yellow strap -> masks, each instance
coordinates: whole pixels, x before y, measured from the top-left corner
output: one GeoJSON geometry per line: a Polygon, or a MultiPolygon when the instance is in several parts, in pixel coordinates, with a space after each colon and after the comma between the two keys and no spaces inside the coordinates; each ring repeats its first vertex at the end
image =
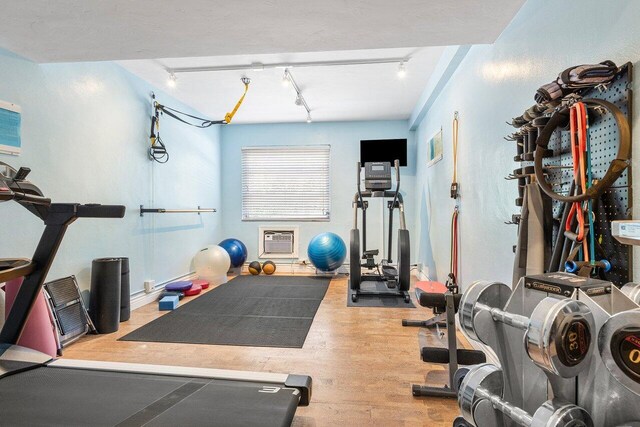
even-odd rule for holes
{"type": "Polygon", "coordinates": [[[241,105],[248,91],[250,82],[250,79],[246,78],[241,79],[245,85],[245,90],[243,94],[236,104],[234,109],[230,112],[228,112],[225,116],[225,120],[226,124],[230,124],[232,120],[237,111],[241,105]]]}
{"type": "Polygon", "coordinates": [[[457,158],[458,136],[458,113],[457,110],[454,114],[453,125],[453,174],[452,183],[457,183],[457,158]]]}

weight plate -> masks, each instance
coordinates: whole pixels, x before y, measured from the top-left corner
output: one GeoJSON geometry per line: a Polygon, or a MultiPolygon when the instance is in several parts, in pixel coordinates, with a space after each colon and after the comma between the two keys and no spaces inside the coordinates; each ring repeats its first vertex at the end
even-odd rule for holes
{"type": "Polygon", "coordinates": [[[462,380],[458,392],[458,401],[461,413],[465,420],[475,425],[474,413],[476,405],[485,398],[480,394],[487,393],[501,397],[504,389],[504,382],[502,372],[499,368],[491,364],[486,363],[471,367],[462,380]]]}
{"type": "Polygon", "coordinates": [[[630,327],[620,329],[613,335],[611,343],[611,351],[616,362],[621,369],[630,377],[637,381],[640,381],[640,327],[630,327]]]}
{"type": "Polygon", "coordinates": [[[553,374],[566,378],[574,377],[588,366],[592,353],[592,337],[595,330],[595,324],[592,313],[586,304],[575,300],[546,297],[535,308],[531,316],[528,330],[524,338],[525,349],[533,362],[543,369],[553,374]]]}
{"type": "Polygon", "coordinates": [[[598,346],[601,357],[605,365],[613,377],[625,387],[636,394],[640,394],[640,308],[619,313],[610,317],[601,328],[598,338],[598,346]]]}
{"type": "Polygon", "coordinates": [[[626,284],[620,289],[627,297],[628,297],[634,302],[637,304],[640,304],[640,283],[635,283],[631,282],[626,284]]]}
{"type": "Polygon", "coordinates": [[[480,306],[503,309],[507,302],[511,294],[511,290],[507,285],[498,282],[480,281],[476,281],[469,286],[461,297],[458,312],[459,319],[462,330],[466,332],[474,340],[481,341],[476,334],[475,322],[475,318],[478,312],[485,310],[480,306]]]}
{"type": "Polygon", "coordinates": [[[569,427],[593,427],[593,422],[588,412],[582,408],[572,404],[555,400],[549,400],[544,403],[535,413],[532,418],[531,427],[556,427],[560,426],[569,427]]]}

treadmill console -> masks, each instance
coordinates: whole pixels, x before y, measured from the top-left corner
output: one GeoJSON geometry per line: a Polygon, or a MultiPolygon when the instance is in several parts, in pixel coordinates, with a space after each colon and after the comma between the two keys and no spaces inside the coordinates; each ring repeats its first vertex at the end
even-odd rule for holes
{"type": "Polygon", "coordinates": [[[391,189],[392,185],[391,170],[391,164],[387,162],[368,162],[364,164],[365,174],[365,186],[366,190],[375,191],[383,191],[391,189]]]}

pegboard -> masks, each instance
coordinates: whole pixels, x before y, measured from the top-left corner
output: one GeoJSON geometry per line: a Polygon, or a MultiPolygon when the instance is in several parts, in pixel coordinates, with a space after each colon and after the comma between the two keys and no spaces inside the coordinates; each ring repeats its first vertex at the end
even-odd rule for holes
{"type": "MultiPolygon", "coordinates": [[[[632,280],[632,251],[631,246],[619,243],[611,236],[611,221],[616,220],[631,219],[632,206],[631,175],[630,165],[610,188],[604,192],[598,200],[593,202],[596,219],[594,223],[596,241],[600,243],[600,248],[596,245],[596,259],[606,258],[613,267],[608,273],[601,273],[601,277],[620,286],[632,280]]],[[[619,143],[617,126],[614,118],[608,113],[589,108],[588,113],[592,171],[592,179],[601,179],[605,174],[612,160],[616,158],[619,143]]],[[[570,147],[570,135],[568,130],[557,129],[550,140],[548,148],[553,150],[553,157],[545,158],[544,166],[560,166],[564,168],[548,169],[547,179],[556,193],[568,195],[573,179],[573,163],[570,147]]],[[[632,63],[623,66],[618,74],[605,90],[592,89],[582,94],[583,99],[594,98],[607,100],[617,106],[631,124],[632,104],[632,63]]],[[[557,233],[562,231],[559,222],[562,218],[564,204],[553,199],[552,210],[554,219],[553,244],[555,244],[557,233]]],[[[522,162],[523,166],[532,165],[534,162],[522,162]]]]}

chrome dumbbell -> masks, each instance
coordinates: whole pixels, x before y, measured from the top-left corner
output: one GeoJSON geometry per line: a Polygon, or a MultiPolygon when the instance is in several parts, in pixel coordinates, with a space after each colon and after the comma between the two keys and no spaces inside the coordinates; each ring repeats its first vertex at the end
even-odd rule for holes
{"type": "Polygon", "coordinates": [[[535,307],[530,318],[502,310],[511,292],[510,288],[504,284],[495,282],[479,281],[473,283],[464,293],[461,299],[458,312],[461,328],[474,339],[482,342],[482,334],[478,334],[478,328],[483,328],[482,321],[478,321],[479,313],[489,313],[491,321],[500,322],[524,331],[524,346],[531,360],[538,366],[548,372],[567,378],[573,377],[589,365],[596,328],[593,316],[588,306],[580,301],[550,297],[545,298],[535,307]]]}
{"type": "Polygon", "coordinates": [[[616,314],[610,317],[601,328],[598,337],[598,348],[603,362],[613,377],[628,389],[640,396],[640,309],[635,309],[616,314]]]}
{"type": "Polygon", "coordinates": [[[491,364],[474,365],[463,378],[458,391],[458,401],[463,419],[475,427],[496,426],[502,425],[502,414],[520,426],[527,427],[593,427],[593,423],[589,414],[583,409],[573,404],[552,400],[547,401],[535,411],[533,415],[503,400],[502,396],[504,385],[502,370],[491,364]]]}
{"type": "Polygon", "coordinates": [[[620,290],[630,299],[637,304],[640,304],[640,283],[630,282],[622,286],[620,290]]]}

